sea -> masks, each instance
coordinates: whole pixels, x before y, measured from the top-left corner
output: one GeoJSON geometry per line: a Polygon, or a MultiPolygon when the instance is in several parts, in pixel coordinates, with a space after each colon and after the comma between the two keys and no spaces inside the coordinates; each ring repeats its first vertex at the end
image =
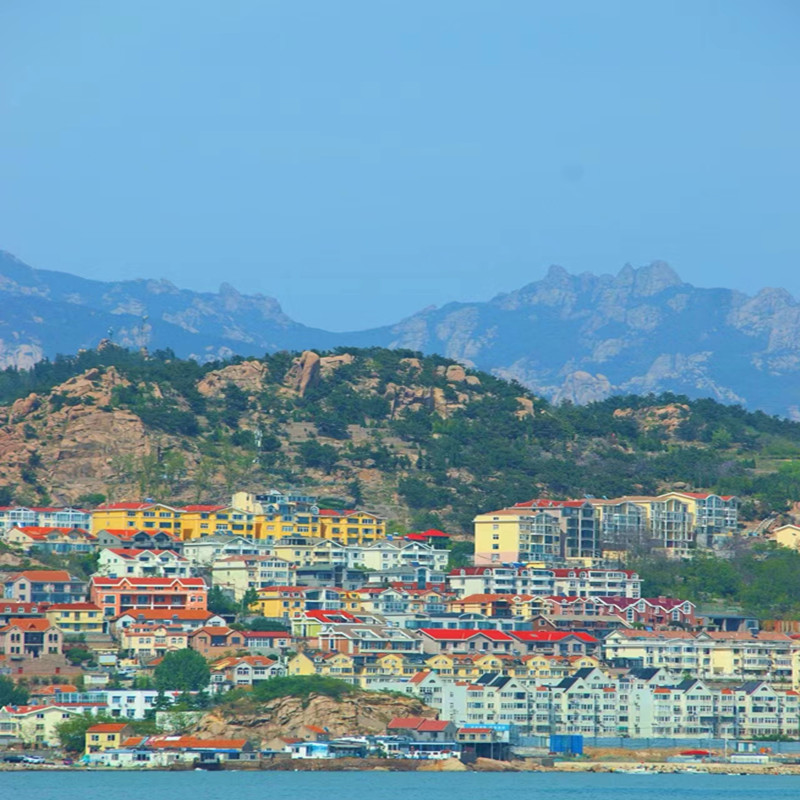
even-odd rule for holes
{"type": "Polygon", "coordinates": [[[800,793],[800,776],[752,776],[657,774],[485,773],[357,772],[122,772],[8,771],[0,773],[0,798],[11,800],[385,800],[561,800],[737,800],[796,799],[800,793]]]}

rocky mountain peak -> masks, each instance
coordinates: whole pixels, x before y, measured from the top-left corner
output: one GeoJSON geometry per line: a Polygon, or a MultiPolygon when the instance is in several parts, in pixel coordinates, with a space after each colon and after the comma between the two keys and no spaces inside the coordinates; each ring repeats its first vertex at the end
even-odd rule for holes
{"type": "Polygon", "coordinates": [[[655,261],[648,265],[636,268],[629,264],[625,265],[616,276],[614,284],[619,287],[629,288],[634,295],[645,297],[649,297],[657,294],[671,287],[683,285],[683,281],[671,267],[664,261],[655,261]]]}

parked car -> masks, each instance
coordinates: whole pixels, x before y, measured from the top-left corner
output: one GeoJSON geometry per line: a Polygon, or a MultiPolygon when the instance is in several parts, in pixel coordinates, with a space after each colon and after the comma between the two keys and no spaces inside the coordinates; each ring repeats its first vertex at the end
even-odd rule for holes
{"type": "Polygon", "coordinates": [[[22,757],[23,763],[34,764],[42,764],[46,761],[43,756],[26,754],[22,757]]]}
{"type": "Polygon", "coordinates": [[[25,759],[25,756],[18,754],[7,754],[3,757],[3,761],[9,763],[23,763],[25,759]]]}

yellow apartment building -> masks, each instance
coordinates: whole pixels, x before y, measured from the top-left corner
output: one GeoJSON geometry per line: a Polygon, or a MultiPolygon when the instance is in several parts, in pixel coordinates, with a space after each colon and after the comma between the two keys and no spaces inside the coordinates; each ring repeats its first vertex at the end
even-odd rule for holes
{"type": "Polygon", "coordinates": [[[384,538],[386,534],[386,520],[372,513],[357,510],[339,511],[327,509],[322,509],[319,513],[321,526],[320,537],[338,542],[344,545],[361,545],[370,544],[384,538]]]}
{"type": "Polygon", "coordinates": [[[181,509],[158,503],[121,502],[117,503],[101,505],[92,512],[91,526],[93,535],[103,530],[163,530],[180,537],[182,511],[181,509]]]}
{"type": "Polygon", "coordinates": [[[261,539],[262,518],[232,505],[225,506],[205,505],[190,505],[181,509],[180,526],[180,536],[185,541],[211,535],[235,535],[261,539]]]}
{"type": "Polygon", "coordinates": [[[74,603],[56,604],[49,606],[45,613],[50,624],[60,629],[66,634],[101,634],[105,632],[105,622],[102,610],[92,603],[74,603]]]}

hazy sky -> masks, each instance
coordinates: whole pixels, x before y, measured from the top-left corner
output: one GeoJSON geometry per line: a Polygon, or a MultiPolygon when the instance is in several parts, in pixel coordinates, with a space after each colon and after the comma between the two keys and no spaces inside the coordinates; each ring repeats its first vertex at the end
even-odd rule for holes
{"type": "Polygon", "coordinates": [[[162,277],[195,289],[215,289],[225,280],[243,291],[274,295],[299,322],[342,330],[393,321],[429,304],[487,298],[539,278],[553,262],[573,271],[615,272],[627,261],[637,265],[664,258],[691,283],[752,289],[781,284],[800,296],[800,4],[793,0],[523,2],[454,0],[280,1],[139,0],[135,2],[3,0],[0,4],[0,246],[33,265],[99,278],[162,277]]]}

